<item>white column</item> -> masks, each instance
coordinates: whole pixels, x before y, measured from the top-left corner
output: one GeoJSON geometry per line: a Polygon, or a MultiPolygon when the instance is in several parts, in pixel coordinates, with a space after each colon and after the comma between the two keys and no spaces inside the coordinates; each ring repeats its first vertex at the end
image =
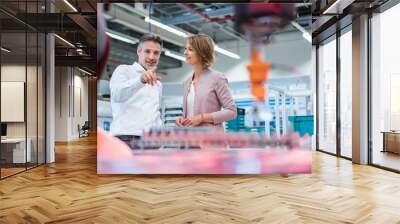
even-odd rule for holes
{"type": "Polygon", "coordinates": [[[352,29],[352,70],[353,74],[352,87],[352,93],[353,97],[352,104],[352,162],[359,164],[367,164],[368,160],[368,60],[368,42],[367,38],[368,32],[368,15],[363,15],[353,20],[352,29]]]}
{"type": "Polygon", "coordinates": [[[46,103],[47,104],[46,111],[46,146],[47,144],[46,151],[46,163],[50,163],[55,162],[55,147],[54,143],[55,129],[55,49],[54,34],[47,34],[46,39],[46,43],[47,47],[46,56],[47,65],[46,70],[46,83],[47,87],[46,98],[47,96],[46,103]]]}
{"type": "Polygon", "coordinates": [[[62,67],[58,66],[55,70],[56,75],[55,80],[56,80],[55,97],[56,95],[55,102],[56,107],[55,120],[55,141],[69,141],[70,139],[69,135],[70,131],[72,111],[70,106],[72,98],[71,97],[71,67],[62,67]]]}

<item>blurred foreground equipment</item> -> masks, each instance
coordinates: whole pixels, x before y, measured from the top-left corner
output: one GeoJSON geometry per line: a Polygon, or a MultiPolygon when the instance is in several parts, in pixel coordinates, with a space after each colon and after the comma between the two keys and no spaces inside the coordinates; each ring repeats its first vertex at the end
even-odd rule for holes
{"type": "Polygon", "coordinates": [[[97,148],[98,174],[266,174],[279,173],[283,174],[294,173],[310,173],[312,160],[311,151],[308,146],[301,144],[304,139],[295,134],[279,137],[267,138],[263,135],[239,133],[226,133],[210,130],[191,128],[176,128],[167,130],[155,129],[144,133],[144,139],[132,143],[133,147],[142,144],[142,148],[130,148],[118,139],[98,129],[98,144],[97,148]],[[175,147],[169,148],[163,147],[170,144],[187,145],[183,148],[175,147]],[[153,149],[145,149],[149,144],[153,149]],[[159,149],[154,149],[155,145],[159,145],[159,149]],[[196,148],[197,144],[201,146],[196,148]]]}
{"type": "Polygon", "coordinates": [[[235,4],[235,28],[240,32],[245,33],[250,43],[251,62],[247,67],[249,74],[249,78],[251,86],[251,92],[257,100],[252,109],[252,119],[256,122],[270,120],[271,116],[265,104],[266,95],[265,86],[265,82],[268,81],[268,75],[271,65],[262,59],[263,51],[263,46],[267,44],[269,39],[270,35],[286,26],[297,17],[296,9],[294,4],[266,3],[247,3],[243,4],[235,4]]]}

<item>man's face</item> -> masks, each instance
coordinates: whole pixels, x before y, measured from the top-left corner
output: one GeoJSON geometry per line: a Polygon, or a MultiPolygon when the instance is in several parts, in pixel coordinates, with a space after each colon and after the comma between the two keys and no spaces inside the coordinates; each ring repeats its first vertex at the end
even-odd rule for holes
{"type": "Polygon", "coordinates": [[[137,50],[138,58],[138,62],[148,70],[156,67],[159,61],[160,56],[161,52],[161,47],[159,43],[152,41],[146,41],[142,43],[142,45],[137,50]]]}

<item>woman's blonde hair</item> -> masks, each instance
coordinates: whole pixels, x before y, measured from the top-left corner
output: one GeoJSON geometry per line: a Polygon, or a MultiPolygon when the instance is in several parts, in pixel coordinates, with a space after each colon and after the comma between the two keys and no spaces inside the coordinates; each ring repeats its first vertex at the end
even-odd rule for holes
{"type": "Polygon", "coordinates": [[[206,68],[207,68],[211,67],[214,62],[214,43],[212,39],[212,38],[205,34],[196,34],[198,35],[194,35],[187,38],[187,41],[192,47],[197,54],[201,61],[202,65],[206,68]]]}

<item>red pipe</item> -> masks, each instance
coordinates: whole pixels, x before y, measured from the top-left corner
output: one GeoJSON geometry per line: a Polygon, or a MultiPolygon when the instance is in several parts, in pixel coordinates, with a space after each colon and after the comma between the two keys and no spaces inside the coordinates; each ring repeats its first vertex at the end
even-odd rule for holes
{"type": "Polygon", "coordinates": [[[229,15],[227,15],[222,18],[210,18],[207,14],[200,11],[193,7],[189,4],[185,3],[181,3],[182,6],[192,12],[200,16],[206,20],[208,22],[217,22],[215,23],[223,22],[228,20],[232,20],[233,18],[233,16],[229,15]]]}

